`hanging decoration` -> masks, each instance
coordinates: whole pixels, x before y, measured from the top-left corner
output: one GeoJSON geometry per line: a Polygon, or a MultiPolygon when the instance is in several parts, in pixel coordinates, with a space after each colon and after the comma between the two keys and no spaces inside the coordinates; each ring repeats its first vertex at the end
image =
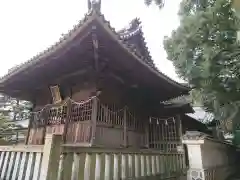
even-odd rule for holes
{"type": "Polygon", "coordinates": [[[59,86],[55,85],[57,86],[51,86],[50,88],[52,96],[52,100],[53,104],[56,104],[61,102],[62,100],[59,88],[59,86]]]}

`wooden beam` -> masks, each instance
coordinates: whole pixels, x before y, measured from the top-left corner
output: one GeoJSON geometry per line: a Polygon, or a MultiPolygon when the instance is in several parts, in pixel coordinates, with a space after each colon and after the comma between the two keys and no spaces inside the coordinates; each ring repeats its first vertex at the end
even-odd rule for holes
{"type": "Polygon", "coordinates": [[[125,82],[122,78],[117,75],[113,73],[109,73],[109,76],[112,77],[118,81],[122,84],[125,84],[125,82]]]}
{"type": "Polygon", "coordinates": [[[71,77],[79,75],[83,75],[83,74],[87,73],[88,69],[82,69],[77,71],[76,71],[72,73],[67,74],[60,77],[55,80],[57,82],[61,82],[66,79],[71,77]]]}
{"type": "Polygon", "coordinates": [[[99,71],[99,56],[98,52],[99,48],[98,49],[99,45],[99,44],[96,32],[96,28],[97,28],[96,26],[92,26],[92,41],[93,47],[94,63],[94,67],[96,72],[98,73],[99,71]]]}

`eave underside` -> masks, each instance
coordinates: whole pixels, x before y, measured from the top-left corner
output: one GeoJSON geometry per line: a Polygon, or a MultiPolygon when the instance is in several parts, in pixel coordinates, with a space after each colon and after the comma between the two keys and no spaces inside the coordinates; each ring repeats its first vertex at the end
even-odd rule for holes
{"type": "Polygon", "coordinates": [[[25,70],[5,80],[1,85],[1,91],[12,96],[18,97],[22,99],[32,99],[28,96],[34,96],[34,90],[54,84],[61,84],[61,79],[65,76],[76,73],[76,75],[83,76],[82,74],[88,72],[93,75],[95,72],[95,75],[108,76],[109,74],[113,74],[121,79],[129,86],[135,86],[142,91],[154,99],[161,101],[188,93],[188,89],[181,88],[176,86],[164,79],[160,78],[157,74],[152,72],[136,60],[136,58],[129,53],[116,41],[106,32],[103,27],[96,22],[92,22],[92,25],[97,26],[97,36],[99,43],[98,53],[100,68],[101,69],[100,74],[96,73],[96,69],[94,69],[94,62],[92,38],[90,28],[93,26],[90,25],[63,48],[51,54],[46,58],[31,66],[25,70]]]}

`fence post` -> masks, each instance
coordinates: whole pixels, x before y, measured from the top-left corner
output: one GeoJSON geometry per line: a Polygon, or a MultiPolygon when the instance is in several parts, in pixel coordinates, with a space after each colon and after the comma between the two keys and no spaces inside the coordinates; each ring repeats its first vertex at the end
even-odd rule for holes
{"type": "Polygon", "coordinates": [[[49,113],[49,109],[50,111],[49,107],[48,107],[44,109],[43,114],[43,130],[41,144],[43,144],[44,145],[46,133],[48,123],[49,113]]]}
{"type": "Polygon", "coordinates": [[[70,97],[67,101],[67,112],[66,119],[64,123],[63,138],[63,142],[66,143],[67,143],[67,135],[69,134],[67,134],[69,122],[71,121],[72,104],[71,99],[70,101],[70,97]]]}
{"type": "Polygon", "coordinates": [[[62,135],[51,134],[47,134],[45,138],[45,142],[43,150],[43,154],[42,161],[40,179],[43,180],[57,180],[59,164],[60,157],[62,148],[61,149],[62,139],[62,135]]]}
{"type": "Polygon", "coordinates": [[[34,119],[34,115],[32,114],[31,114],[30,119],[28,126],[27,137],[26,135],[25,144],[26,145],[30,144],[29,143],[30,132],[33,124],[34,119]]]}
{"type": "Polygon", "coordinates": [[[93,98],[92,101],[92,107],[91,122],[92,133],[91,136],[91,141],[90,143],[92,147],[96,142],[95,143],[96,134],[97,119],[98,107],[98,102],[97,98],[93,98]]]}
{"type": "Polygon", "coordinates": [[[124,124],[123,123],[124,127],[124,147],[127,147],[128,146],[128,142],[127,127],[127,108],[125,105],[124,110],[123,122],[124,124]]]}

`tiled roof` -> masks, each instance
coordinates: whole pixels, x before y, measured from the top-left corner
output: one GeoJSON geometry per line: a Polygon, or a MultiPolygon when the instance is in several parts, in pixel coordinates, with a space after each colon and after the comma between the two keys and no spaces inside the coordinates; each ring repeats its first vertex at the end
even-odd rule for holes
{"type": "Polygon", "coordinates": [[[0,83],[2,83],[9,78],[17,74],[22,71],[23,71],[39,62],[45,58],[53,52],[60,48],[64,45],[74,37],[75,37],[77,33],[81,31],[81,28],[90,22],[94,19],[98,20],[113,33],[115,37],[121,44],[126,49],[132,54],[147,67],[154,72],[159,76],[169,82],[185,90],[189,89],[189,87],[183,85],[171,79],[167,76],[160,72],[155,66],[147,48],[143,35],[141,28],[139,19],[135,19],[132,23],[132,27],[118,32],[110,25],[109,21],[106,20],[103,14],[99,11],[92,9],[84,16],[84,18],[78,22],[69,32],[65,34],[54,44],[42,52],[41,52],[27,61],[15,67],[4,76],[0,78],[0,83]],[[138,35],[140,36],[142,44],[143,42],[142,47],[137,47],[138,44],[131,42],[131,37],[138,35]],[[144,50],[144,54],[143,51],[141,51],[144,50]]]}

